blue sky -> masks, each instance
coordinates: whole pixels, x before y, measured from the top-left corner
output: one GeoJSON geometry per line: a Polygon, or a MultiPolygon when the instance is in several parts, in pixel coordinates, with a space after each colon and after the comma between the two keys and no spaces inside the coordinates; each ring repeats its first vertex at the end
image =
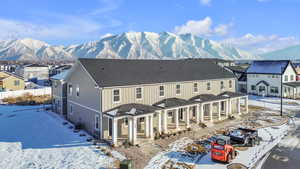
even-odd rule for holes
{"type": "Polygon", "coordinates": [[[2,0],[0,8],[0,40],[28,37],[45,41],[51,44],[60,45],[76,44],[99,39],[108,34],[116,34],[133,31],[140,31],[161,32],[165,31],[172,32],[179,34],[186,33],[190,33],[210,39],[232,44],[240,48],[248,50],[255,53],[262,53],[292,45],[300,44],[300,21],[299,23],[300,14],[299,10],[300,4],[300,0],[153,0],[149,1],[141,0],[67,0],[28,0],[24,1],[18,0],[2,0]]]}

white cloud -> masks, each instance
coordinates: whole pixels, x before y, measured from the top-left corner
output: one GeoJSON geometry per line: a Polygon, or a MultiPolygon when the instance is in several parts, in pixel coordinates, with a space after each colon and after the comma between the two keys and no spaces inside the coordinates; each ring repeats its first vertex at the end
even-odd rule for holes
{"type": "Polygon", "coordinates": [[[210,5],[212,0],[200,0],[200,3],[203,5],[209,6],[210,5]]]}
{"type": "Polygon", "coordinates": [[[181,34],[190,33],[195,35],[204,36],[223,36],[229,33],[229,29],[232,25],[232,23],[226,24],[221,24],[214,27],[213,26],[213,22],[211,18],[209,17],[207,17],[202,20],[197,20],[199,21],[193,20],[188,21],[186,24],[180,26],[176,26],[174,31],[176,32],[174,33],[181,34]]]}
{"type": "Polygon", "coordinates": [[[224,43],[234,45],[234,46],[242,49],[247,50],[253,53],[258,54],[264,53],[276,50],[285,48],[289,46],[295,45],[300,43],[300,40],[295,37],[291,36],[284,37],[276,35],[254,35],[249,33],[241,37],[234,38],[230,38],[222,41],[224,43]]]}

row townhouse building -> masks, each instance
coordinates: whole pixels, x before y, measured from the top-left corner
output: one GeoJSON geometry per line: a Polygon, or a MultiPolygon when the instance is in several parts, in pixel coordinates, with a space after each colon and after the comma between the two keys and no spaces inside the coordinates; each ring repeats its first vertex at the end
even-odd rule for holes
{"type": "Polygon", "coordinates": [[[236,93],[235,76],[231,73],[209,60],[202,59],[170,60],[131,60],[109,59],[79,59],[66,76],[63,83],[58,83],[53,87],[58,88],[67,85],[66,90],[52,90],[55,91],[66,91],[66,95],[61,94],[66,100],[66,111],[61,110],[57,113],[64,114],[67,119],[75,124],[79,124],[83,126],[85,130],[97,138],[106,140],[117,146],[126,140],[134,144],[138,144],[144,141],[153,139],[155,135],[165,133],[170,133],[184,130],[200,123],[210,123],[226,119],[232,115],[239,115],[243,113],[248,113],[248,96],[244,94],[236,93]]]}

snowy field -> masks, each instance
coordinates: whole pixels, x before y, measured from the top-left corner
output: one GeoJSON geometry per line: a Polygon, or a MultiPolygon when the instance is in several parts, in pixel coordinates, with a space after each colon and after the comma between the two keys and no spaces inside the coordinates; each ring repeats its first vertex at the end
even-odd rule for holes
{"type": "MultiPolygon", "coordinates": [[[[50,112],[37,111],[38,106],[8,106],[0,105],[0,168],[3,169],[79,169],[95,169],[112,167],[114,160],[114,158],[107,156],[88,142],[86,140],[88,136],[79,137],[79,134],[84,132],[73,133],[72,129],[67,128],[71,125],[63,125],[63,120],[54,113],[50,112]]],[[[116,152],[111,152],[120,158],[122,158],[122,156],[116,152]]]]}

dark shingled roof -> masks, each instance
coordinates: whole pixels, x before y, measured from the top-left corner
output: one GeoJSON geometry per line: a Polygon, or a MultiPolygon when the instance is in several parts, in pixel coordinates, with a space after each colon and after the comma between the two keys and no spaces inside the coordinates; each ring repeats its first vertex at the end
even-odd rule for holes
{"type": "Polygon", "coordinates": [[[290,86],[295,88],[296,87],[300,87],[300,82],[298,81],[296,82],[291,82],[283,83],[283,85],[290,86]]]}
{"type": "MultiPolygon", "coordinates": [[[[257,61],[253,61],[253,62],[249,67],[247,70],[247,73],[250,74],[283,74],[287,66],[289,65],[290,61],[288,60],[261,60],[257,61]]],[[[292,67],[294,68],[293,64],[292,67]]]]}
{"type": "Polygon", "coordinates": [[[228,97],[221,96],[217,95],[218,96],[211,94],[203,94],[196,96],[191,98],[191,99],[188,100],[193,101],[194,101],[202,103],[203,102],[207,102],[221,100],[227,99],[228,97]]]}
{"type": "Polygon", "coordinates": [[[198,102],[190,101],[178,98],[167,98],[169,99],[165,99],[154,104],[153,105],[153,106],[161,108],[170,108],[184,106],[194,104],[195,104],[198,102]]]}
{"type": "Polygon", "coordinates": [[[234,75],[230,72],[226,70],[215,64],[211,61],[203,59],[169,60],[142,60],[108,59],[90,59],[82,58],[78,60],[84,67],[100,87],[124,86],[129,85],[149,84],[171,82],[180,82],[185,81],[204,80],[226,78],[234,78],[234,75]]]}
{"type": "Polygon", "coordinates": [[[232,71],[238,73],[245,73],[247,70],[247,68],[239,66],[228,66],[224,67],[227,68],[232,71]]]}
{"type": "Polygon", "coordinates": [[[224,92],[218,95],[221,96],[229,98],[227,97],[232,98],[238,97],[247,96],[247,94],[232,92],[226,91],[228,92],[224,92]]]}
{"type": "Polygon", "coordinates": [[[133,103],[131,104],[127,104],[121,105],[106,111],[103,113],[109,116],[116,117],[124,116],[128,115],[132,116],[146,114],[153,113],[157,110],[159,110],[159,108],[153,106],[141,104],[137,104],[133,103]]]}

